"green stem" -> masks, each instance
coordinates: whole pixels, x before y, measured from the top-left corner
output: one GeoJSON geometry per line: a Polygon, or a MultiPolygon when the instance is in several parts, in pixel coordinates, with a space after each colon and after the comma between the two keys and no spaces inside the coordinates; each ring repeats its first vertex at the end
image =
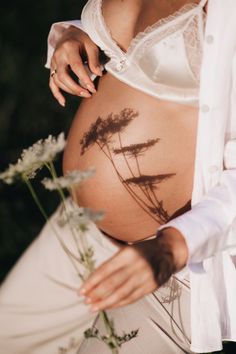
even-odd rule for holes
{"type": "MultiPolygon", "coordinates": [[[[59,186],[58,185],[57,191],[59,194],[64,210],[66,214],[67,220],[72,234],[76,247],[79,254],[82,253],[80,248],[79,245],[76,235],[73,228],[71,226],[69,222],[69,218],[66,205],[66,198],[63,189],[59,186]]],[[[46,164],[46,166],[48,169],[54,181],[57,177],[58,178],[56,170],[52,161],[50,161],[50,162],[46,164]]]]}
{"type": "Polygon", "coordinates": [[[30,181],[26,175],[24,174],[22,174],[22,178],[29,190],[31,195],[32,195],[33,199],[38,207],[42,215],[46,222],[47,222],[51,225],[50,226],[55,234],[62,247],[68,256],[72,263],[78,275],[82,280],[83,278],[73,259],[72,258],[69,253],[70,252],[67,248],[55,229],[51,223],[41,203],[39,198],[36,193],[30,181]]]}
{"type": "MultiPolygon", "coordinates": [[[[49,170],[54,180],[57,178],[58,178],[57,173],[55,169],[54,165],[52,161],[50,161],[49,164],[49,170]]],[[[66,198],[63,190],[59,185],[58,187],[58,191],[61,197],[61,199],[63,203],[64,207],[65,206],[66,198]]]]}
{"type": "Polygon", "coordinates": [[[23,180],[26,184],[34,200],[40,211],[46,222],[48,221],[48,217],[35,191],[30,181],[24,173],[22,176],[23,180]]]}
{"type": "MultiPolygon", "coordinates": [[[[68,211],[66,205],[66,197],[63,190],[60,186],[58,186],[57,191],[58,192],[61,199],[62,203],[67,219],[67,221],[69,225],[78,253],[86,255],[87,248],[88,248],[87,244],[85,245],[84,235],[79,233],[79,231],[77,231],[81,242],[81,247],[78,241],[77,236],[74,229],[70,226],[68,211]]],[[[46,165],[49,170],[54,181],[58,176],[55,167],[52,161],[51,161],[46,165]]],[[[92,271],[89,260],[85,257],[86,266],[85,266],[90,273],[90,275],[92,271]]]]}
{"type": "Polygon", "coordinates": [[[109,335],[115,343],[115,348],[110,348],[112,353],[113,354],[119,354],[119,350],[117,341],[114,335],[114,332],[110,324],[110,321],[107,315],[106,311],[100,311],[100,313],[99,314],[105,325],[107,331],[109,335]]]}
{"type": "Polygon", "coordinates": [[[109,334],[113,334],[112,333],[110,326],[108,317],[105,311],[100,311],[100,315],[103,320],[106,327],[106,331],[107,329],[109,332],[109,334]]]}

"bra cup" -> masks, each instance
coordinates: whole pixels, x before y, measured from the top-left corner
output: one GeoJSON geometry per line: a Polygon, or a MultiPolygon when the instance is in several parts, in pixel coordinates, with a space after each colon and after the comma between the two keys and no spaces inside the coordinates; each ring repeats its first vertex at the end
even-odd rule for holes
{"type": "Polygon", "coordinates": [[[126,52],[123,51],[112,37],[110,30],[106,25],[102,12],[102,0],[89,0],[83,10],[81,18],[83,27],[86,32],[107,56],[110,60],[106,62],[104,66],[106,70],[119,80],[134,88],[152,96],[156,98],[191,106],[198,107],[199,101],[199,79],[198,75],[200,70],[204,33],[204,13],[200,5],[193,3],[188,3],[171,15],[158,21],[155,24],[148,27],[134,38],[126,52]],[[203,15],[203,19],[198,15],[203,15]]]}
{"type": "Polygon", "coordinates": [[[172,35],[151,46],[139,59],[138,65],[143,72],[151,81],[171,87],[182,89],[190,89],[197,88],[198,84],[189,66],[183,35],[179,32],[172,35]]]}

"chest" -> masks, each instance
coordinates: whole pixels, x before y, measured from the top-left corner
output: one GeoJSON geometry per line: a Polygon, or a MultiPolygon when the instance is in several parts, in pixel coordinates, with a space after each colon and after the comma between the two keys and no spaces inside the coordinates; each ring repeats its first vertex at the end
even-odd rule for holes
{"type": "MultiPolygon", "coordinates": [[[[143,32],[146,28],[155,24],[160,20],[168,17],[177,12],[180,8],[189,3],[189,1],[184,0],[170,1],[162,1],[156,0],[152,1],[148,0],[102,0],[102,11],[104,19],[112,37],[123,51],[127,51],[127,50],[132,39],[137,36],[138,33],[143,32]]],[[[198,3],[198,0],[194,0],[190,3],[198,3]]]]}

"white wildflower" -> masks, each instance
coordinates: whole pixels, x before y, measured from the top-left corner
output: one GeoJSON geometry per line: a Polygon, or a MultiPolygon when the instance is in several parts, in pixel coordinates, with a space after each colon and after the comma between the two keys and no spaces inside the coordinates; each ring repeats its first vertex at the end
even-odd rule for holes
{"type": "Polygon", "coordinates": [[[64,177],[60,177],[52,179],[46,178],[43,179],[42,183],[46,189],[50,190],[67,189],[68,189],[78,184],[87,179],[95,173],[95,168],[91,168],[86,170],[82,171],[75,170],[66,174],[64,177]]]}
{"type": "Polygon", "coordinates": [[[21,156],[18,160],[16,164],[10,164],[7,170],[0,174],[0,179],[9,184],[13,183],[14,179],[20,177],[24,174],[26,177],[31,178],[35,177],[37,171],[42,168],[44,164],[51,162],[59,152],[63,151],[66,143],[64,133],[61,133],[57,138],[50,136],[46,139],[40,140],[27,149],[23,149],[21,156]]]}
{"type": "Polygon", "coordinates": [[[88,225],[91,221],[95,222],[101,220],[105,214],[101,211],[96,212],[88,208],[85,208],[76,206],[72,209],[68,211],[64,210],[58,219],[58,224],[61,228],[62,227],[67,224],[68,224],[73,228],[80,230],[86,230],[88,225]]]}
{"type": "Polygon", "coordinates": [[[29,167],[35,165],[33,164],[39,165],[39,164],[43,165],[44,164],[52,161],[58,153],[60,153],[64,148],[66,143],[64,135],[64,133],[62,133],[56,138],[50,135],[47,139],[43,140],[42,139],[37,142],[30,147],[30,148],[23,150],[20,160],[19,160],[23,166],[27,169],[29,167]]]}
{"type": "Polygon", "coordinates": [[[6,183],[9,184],[13,183],[14,180],[16,176],[20,174],[19,169],[19,168],[18,164],[14,165],[10,164],[8,168],[8,169],[1,173],[0,174],[0,180],[2,180],[6,183]]]}

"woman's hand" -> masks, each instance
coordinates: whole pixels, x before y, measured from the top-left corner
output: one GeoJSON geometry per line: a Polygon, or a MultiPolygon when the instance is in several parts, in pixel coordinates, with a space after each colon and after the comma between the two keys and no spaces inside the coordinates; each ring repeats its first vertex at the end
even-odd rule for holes
{"type": "Polygon", "coordinates": [[[65,99],[60,90],[64,91],[71,94],[84,97],[91,97],[91,94],[96,92],[93,82],[90,78],[84,67],[82,58],[86,58],[91,72],[102,77],[102,72],[100,68],[99,57],[99,50],[86,33],[76,27],[70,26],[63,34],[55,49],[51,62],[51,71],[49,85],[54,96],[61,105],[65,107],[65,99]],[[70,69],[77,76],[86,88],[82,87],[71,78],[70,73],[70,69]]]}
{"type": "Polygon", "coordinates": [[[166,282],[174,272],[181,270],[186,264],[188,256],[188,252],[186,243],[181,233],[173,228],[169,227],[162,230],[160,234],[154,239],[144,241],[131,245],[125,246],[112,257],[101,265],[95,271],[85,282],[79,290],[79,294],[86,296],[85,304],[91,304],[91,311],[98,311],[123,306],[136,301],[146,295],[152,292],[166,282]]]}

